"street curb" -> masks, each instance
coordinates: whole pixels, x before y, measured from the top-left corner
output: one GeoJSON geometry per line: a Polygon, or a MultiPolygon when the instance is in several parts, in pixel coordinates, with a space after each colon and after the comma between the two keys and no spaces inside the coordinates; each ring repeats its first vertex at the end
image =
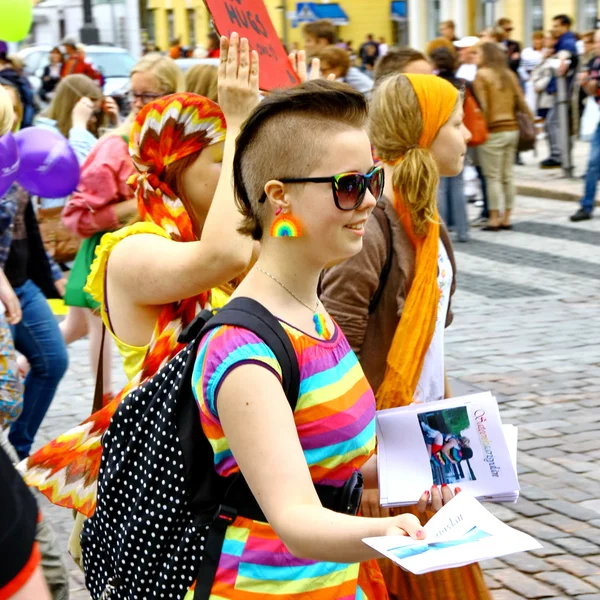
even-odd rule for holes
{"type": "MultiPolygon", "coordinates": [[[[582,196],[578,193],[544,187],[541,187],[529,184],[522,184],[516,183],[516,189],[517,195],[550,199],[575,202],[579,202],[582,196]]],[[[595,205],[600,206],[600,199],[596,197],[595,205]]]]}

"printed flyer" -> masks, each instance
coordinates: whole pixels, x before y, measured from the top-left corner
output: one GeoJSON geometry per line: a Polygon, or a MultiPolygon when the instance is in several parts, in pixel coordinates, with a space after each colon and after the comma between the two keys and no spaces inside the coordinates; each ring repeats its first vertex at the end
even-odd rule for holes
{"type": "Polygon", "coordinates": [[[363,542],[404,569],[418,575],[441,569],[449,569],[517,552],[523,552],[543,547],[539,542],[527,534],[512,528],[498,520],[471,495],[463,492],[457,495],[428,521],[424,528],[427,533],[426,540],[418,541],[405,536],[390,536],[365,538],[363,542]]]}
{"type": "Polygon", "coordinates": [[[386,410],[377,412],[378,463],[381,506],[397,506],[415,504],[423,493],[434,485],[456,485],[479,499],[492,501],[515,502],[518,498],[519,487],[516,463],[517,429],[511,425],[502,425],[496,399],[488,392],[453,399],[386,410]]]}

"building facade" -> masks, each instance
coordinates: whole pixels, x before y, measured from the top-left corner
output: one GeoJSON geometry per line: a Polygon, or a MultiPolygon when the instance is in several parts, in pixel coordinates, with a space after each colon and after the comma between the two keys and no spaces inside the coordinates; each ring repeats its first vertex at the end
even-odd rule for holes
{"type": "MultiPolygon", "coordinates": [[[[302,47],[302,23],[322,17],[331,18],[337,26],[340,40],[351,41],[356,48],[363,42],[367,34],[373,34],[376,38],[383,37],[387,43],[408,44],[416,48],[424,48],[427,42],[438,35],[439,23],[450,18],[456,23],[458,36],[476,34],[502,16],[511,18],[515,26],[513,38],[529,43],[533,31],[549,28],[554,14],[566,13],[574,19],[576,31],[582,32],[593,29],[600,11],[600,0],[340,0],[336,2],[294,2],[290,0],[265,0],[274,25],[281,39],[290,47],[295,43],[302,47]]],[[[142,39],[153,39],[162,51],[168,48],[171,39],[180,38],[184,46],[206,45],[206,36],[213,25],[202,0],[140,0],[142,39]]]]}
{"type": "MultiPolygon", "coordinates": [[[[94,22],[99,31],[100,42],[127,48],[134,57],[140,57],[140,27],[138,17],[138,0],[94,0],[92,7],[94,22]]],[[[34,44],[48,44],[54,46],[66,35],[73,36],[79,40],[80,30],[83,25],[83,13],[81,0],[43,0],[34,7],[32,27],[27,42],[34,44]]]]}

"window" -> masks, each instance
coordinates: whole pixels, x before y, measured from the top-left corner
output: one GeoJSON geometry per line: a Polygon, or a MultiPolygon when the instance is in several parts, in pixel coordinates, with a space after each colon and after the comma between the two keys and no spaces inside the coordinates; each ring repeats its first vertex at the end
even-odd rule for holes
{"type": "Polygon", "coordinates": [[[531,46],[532,33],[536,31],[544,31],[544,0],[528,0],[524,7],[525,29],[525,44],[531,46]]]}
{"type": "Polygon", "coordinates": [[[175,25],[174,12],[171,8],[166,11],[167,15],[167,32],[168,30],[169,45],[175,38],[175,25]]]}
{"type": "Polygon", "coordinates": [[[439,28],[441,20],[440,13],[440,8],[441,0],[429,0],[428,6],[427,25],[427,32],[429,40],[439,37],[439,28]]]}
{"type": "Polygon", "coordinates": [[[189,34],[189,44],[192,48],[196,46],[196,16],[195,9],[187,9],[188,28],[189,34]]]}
{"type": "Polygon", "coordinates": [[[598,4],[596,0],[578,0],[577,13],[577,31],[584,32],[590,30],[594,30],[596,27],[596,23],[598,12],[598,4]]]}
{"type": "Polygon", "coordinates": [[[147,36],[147,41],[155,43],[156,42],[155,23],[156,11],[153,9],[148,9],[146,13],[146,20],[145,25],[147,36]]]}

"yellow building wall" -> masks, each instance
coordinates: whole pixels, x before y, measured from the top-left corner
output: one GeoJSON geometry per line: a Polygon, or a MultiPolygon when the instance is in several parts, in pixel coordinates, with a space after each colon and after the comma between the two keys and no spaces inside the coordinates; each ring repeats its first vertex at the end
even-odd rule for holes
{"type": "MultiPolygon", "coordinates": [[[[372,33],[377,37],[384,36],[387,42],[391,44],[393,32],[393,23],[390,18],[391,12],[391,0],[377,0],[369,2],[365,0],[342,0],[340,4],[349,16],[350,25],[338,27],[339,37],[346,41],[351,40],[356,48],[363,42],[367,34],[372,33]]],[[[169,40],[167,10],[174,10],[175,37],[180,37],[184,46],[189,44],[187,8],[194,8],[196,20],[196,38],[198,43],[204,46],[206,42],[205,37],[209,30],[209,15],[202,0],[149,0],[148,7],[154,16],[155,32],[155,41],[162,51],[169,48],[169,40]]],[[[265,0],[265,4],[279,37],[283,39],[282,0],[265,0]]],[[[288,43],[297,42],[302,48],[302,24],[293,29],[292,23],[287,20],[288,43]]],[[[296,7],[296,1],[287,0],[287,11],[293,11],[296,7]]]]}
{"type": "MultiPolygon", "coordinates": [[[[338,27],[339,37],[345,41],[351,40],[355,48],[359,47],[369,33],[385,37],[387,42],[391,44],[393,39],[394,23],[390,18],[391,0],[340,0],[340,4],[349,16],[350,25],[338,27]]],[[[187,8],[195,9],[196,33],[196,42],[204,47],[209,29],[209,15],[202,0],[148,0],[148,8],[152,10],[155,21],[155,41],[162,50],[168,50],[169,44],[167,10],[174,10],[175,36],[181,38],[184,45],[189,45],[189,38],[187,8]]],[[[527,8],[527,0],[503,0],[501,12],[497,17],[504,16],[512,19],[515,28],[513,35],[514,39],[521,40],[525,39],[525,12],[527,8]]],[[[577,0],[544,0],[544,17],[545,29],[549,29],[553,15],[565,13],[577,20],[577,0]]],[[[278,36],[283,39],[282,0],[264,0],[278,36]]],[[[467,20],[466,27],[470,35],[475,34],[475,22],[476,4],[482,0],[458,0],[466,3],[467,20]]],[[[302,48],[302,24],[293,29],[291,21],[287,20],[288,43],[298,43],[302,48]]],[[[427,15],[427,0],[421,0],[424,13],[421,23],[424,28],[427,15]]],[[[296,0],[287,0],[287,11],[295,11],[296,0]]],[[[409,22],[409,26],[416,26],[415,22],[409,22]]],[[[600,15],[600,0],[597,1],[600,15]]]]}
{"type": "Polygon", "coordinates": [[[568,14],[573,20],[575,24],[577,20],[577,0],[545,0],[544,5],[544,29],[547,30],[551,28],[553,17],[559,14],[568,14]]]}
{"type": "Polygon", "coordinates": [[[504,10],[502,15],[497,15],[498,18],[505,17],[512,19],[514,30],[511,35],[511,38],[517,40],[524,40],[526,36],[525,33],[525,15],[524,0],[504,0],[504,10]]]}

